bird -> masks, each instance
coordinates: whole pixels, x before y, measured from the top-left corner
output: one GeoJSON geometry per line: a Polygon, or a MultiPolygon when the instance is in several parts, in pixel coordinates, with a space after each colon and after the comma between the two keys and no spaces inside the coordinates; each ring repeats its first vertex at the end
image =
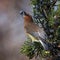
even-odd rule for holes
{"type": "Polygon", "coordinates": [[[20,11],[20,15],[22,15],[24,19],[24,28],[26,32],[27,36],[29,36],[32,40],[33,42],[37,41],[35,42],[40,42],[44,49],[47,50],[53,50],[53,48],[52,44],[51,44],[48,42],[46,42],[47,36],[47,35],[44,30],[44,28],[40,27],[36,24],[33,22],[33,20],[32,16],[27,13],[24,11],[20,11]]]}
{"type": "Polygon", "coordinates": [[[47,37],[47,36],[43,28],[38,26],[38,25],[33,22],[33,18],[30,16],[32,15],[30,15],[24,11],[20,11],[20,14],[23,15],[24,21],[24,26],[26,33],[28,33],[36,37],[36,38],[40,36],[41,38],[46,39],[47,37]]]}

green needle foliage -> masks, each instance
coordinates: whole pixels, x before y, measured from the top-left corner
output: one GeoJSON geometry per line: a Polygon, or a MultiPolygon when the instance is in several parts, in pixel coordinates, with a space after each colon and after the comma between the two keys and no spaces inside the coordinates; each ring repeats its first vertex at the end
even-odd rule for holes
{"type": "Polygon", "coordinates": [[[46,57],[50,57],[50,55],[51,55],[49,51],[45,51],[40,43],[41,42],[32,42],[30,38],[27,38],[27,39],[21,49],[20,52],[28,57],[30,58],[28,59],[32,59],[34,57],[38,58],[36,57],[39,56],[44,58],[46,57]],[[48,53],[47,54],[47,52],[48,52],[48,53]]]}
{"type": "Polygon", "coordinates": [[[35,47],[31,41],[31,39],[29,37],[28,40],[26,40],[20,51],[23,55],[24,54],[30,58],[28,59],[32,59],[34,57],[34,53],[35,47]]]}

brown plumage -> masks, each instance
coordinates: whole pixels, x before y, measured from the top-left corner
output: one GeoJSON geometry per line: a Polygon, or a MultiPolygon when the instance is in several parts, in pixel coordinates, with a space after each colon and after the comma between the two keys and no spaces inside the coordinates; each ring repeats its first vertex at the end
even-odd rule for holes
{"type": "MultiPolygon", "coordinates": [[[[19,13],[23,16],[24,20],[24,26],[25,30],[28,35],[34,37],[32,38],[37,38],[35,39],[37,40],[41,43],[45,50],[49,49],[48,44],[50,44],[46,42],[47,36],[44,30],[44,28],[40,27],[36,24],[34,23],[32,17],[28,14],[25,12],[21,12],[19,13]]],[[[32,39],[32,40],[33,40],[34,39],[32,39]]]]}
{"type": "Polygon", "coordinates": [[[28,33],[32,35],[33,35],[33,36],[38,38],[39,36],[44,39],[47,37],[45,31],[44,33],[44,29],[43,28],[38,26],[38,25],[34,23],[32,18],[31,15],[30,15],[25,12],[24,16],[23,14],[24,22],[24,27],[26,31],[26,33],[28,33]]]}

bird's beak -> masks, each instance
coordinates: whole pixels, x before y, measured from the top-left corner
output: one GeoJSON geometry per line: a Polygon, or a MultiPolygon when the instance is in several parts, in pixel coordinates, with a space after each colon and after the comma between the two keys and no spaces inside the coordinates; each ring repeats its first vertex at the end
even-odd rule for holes
{"type": "Polygon", "coordinates": [[[24,17],[26,14],[26,12],[24,11],[20,11],[20,15],[22,15],[24,17]]]}

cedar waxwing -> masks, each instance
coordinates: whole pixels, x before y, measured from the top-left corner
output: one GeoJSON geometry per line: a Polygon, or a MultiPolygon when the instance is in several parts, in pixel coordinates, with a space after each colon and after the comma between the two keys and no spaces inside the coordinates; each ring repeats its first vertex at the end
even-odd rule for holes
{"type": "Polygon", "coordinates": [[[43,28],[41,27],[40,27],[34,23],[32,17],[24,11],[20,11],[20,14],[23,16],[24,20],[24,27],[28,36],[33,40],[31,41],[39,41],[42,45],[45,50],[53,50],[53,48],[52,44],[51,44],[47,42],[46,43],[47,36],[43,28]]]}
{"type": "Polygon", "coordinates": [[[46,39],[47,37],[47,36],[43,28],[38,26],[38,25],[34,23],[32,17],[30,15],[23,11],[20,11],[20,14],[23,16],[24,20],[24,26],[26,33],[28,33],[32,35],[36,38],[38,39],[39,35],[42,39],[46,39]]]}

